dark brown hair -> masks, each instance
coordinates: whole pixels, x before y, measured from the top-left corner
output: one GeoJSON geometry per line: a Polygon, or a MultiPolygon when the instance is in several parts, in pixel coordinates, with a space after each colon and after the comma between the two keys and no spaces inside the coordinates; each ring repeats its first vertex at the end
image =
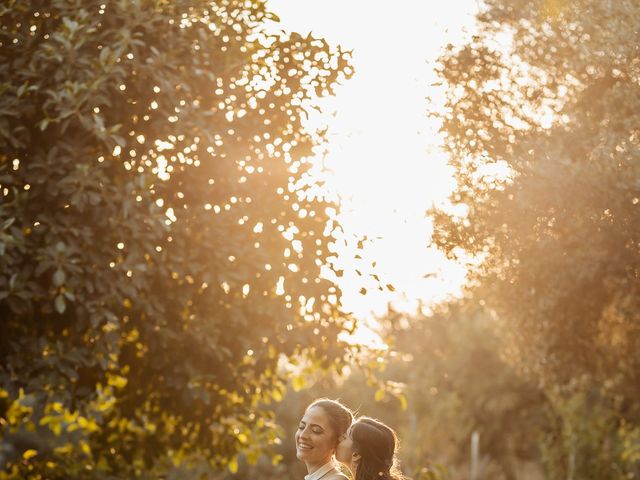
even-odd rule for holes
{"type": "Polygon", "coordinates": [[[311,403],[306,410],[308,410],[313,407],[319,407],[323,409],[329,418],[329,422],[336,436],[336,442],[340,436],[347,432],[353,420],[353,414],[350,409],[338,401],[326,398],[320,398],[311,403]]]}
{"type": "Polygon", "coordinates": [[[367,417],[360,417],[352,426],[349,433],[353,443],[354,453],[361,455],[355,470],[355,480],[402,480],[403,476],[396,466],[396,459],[397,437],[392,429],[380,421],[367,417]]]}

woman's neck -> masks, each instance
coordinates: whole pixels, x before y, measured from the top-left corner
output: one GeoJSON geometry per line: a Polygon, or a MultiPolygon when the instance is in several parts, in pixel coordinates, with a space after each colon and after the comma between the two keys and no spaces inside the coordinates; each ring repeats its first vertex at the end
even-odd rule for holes
{"type": "Polygon", "coordinates": [[[330,458],[320,463],[316,463],[312,464],[305,462],[307,468],[308,474],[309,475],[313,474],[316,471],[331,461],[331,459],[330,458]]]}

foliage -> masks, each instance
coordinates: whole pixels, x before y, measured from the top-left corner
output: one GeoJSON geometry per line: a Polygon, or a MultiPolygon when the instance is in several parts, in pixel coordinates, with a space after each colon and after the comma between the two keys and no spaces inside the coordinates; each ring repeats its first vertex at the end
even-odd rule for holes
{"type": "Polygon", "coordinates": [[[436,466],[426,466],[421,468],[416,474],[415,479],[418,480],[445,480],[450,477],[448,477],[447,470],[443,467],[438,465],[436,466]]]}
{"type": "Polygon", "coordinates": [[[624,423],[618,420],[621,398],[613,396],[604,387],[599,391],[579,387],[579,378],[571,385],[554,388],[549,395],[550,413],[556,416],[555,428],[551,428],[543,435],[542,448],[542,460],[546,467],[546,478],[554,479],[575,478],[610,478],[614,479],[637,478],[640,474],[640,463],[629,448],[633,443],[638,431],[637,427],[630,431],[624,423]]]}
{"type": "MultiPolygon", "coordinates": [[[[488,0],[479,20],[479,33],[462,48],[450,47],[441,58],[440,74],[446,84],[446,111],[440,115],[446,148],[451,155],[458,185],[449,205],[433,212],[435,220],[434,243],[454,257],[470,260],[470,294],[498,316],[507,356],[523,373],[537,380],[549,393],[581,378],[581,394],[597,396],[601,385],[607,385],[608,395],[623,398],[616,403],[613,430],[625,425],[632,430],[640,424],[640,281],[640,216],[640,107],[637,35],[640,7],[636,2],[488,0]]],[[[600,466],[615,463],[634,469],[613,446],[600,466]]],[[[592,449],[577,446],[578,463],[590,457],[592,449]]],[[[592,464],[583,478],[604,478],[592,464]]],[[[566,402],[577,391],[564,391],[566,402]]]]}
{"type": "Polygon", "coordinates": [[[384,328],[395,336],[395,354],[387,369],[387,375],[407,385],[408,416],[395,415],[392,423],[399,426],[402,446],[403,463],[412,474],[431,464],[446,466],[450,478],[469,478],[470,440],[473,432],[478,432],[480,440],[480,458],[483,478],[516,479],[521,466],[527,462],[536,462],[539,457],[537,445],[538,434],[547,426],[544,395],[535,385],[520,378],[512,367],[503,361],[500,355],[500,340],[496,335],[492,318],[471,302],[463,301],[437,307],[434,313],[409,315],[393,312],[383,321],[384,328]]]}
{"type": "Polygon", "coordinates": [[[0,7],[0,93],[0,329],[0,386],[1,478],[157,478],[161,473],[196,468],[198,475],[226,467],[235,471],[240,452],[253,461],[279,437],[268,403],[281,399],[285,384],[279,361],[304,355],[314,368],[341,369],[346,346],[336,339],[348,320],[340,310],[338,289],[319,275],[327,256],[332,202],[309,174],[311,166],[305,159],[322,136],[303,130],[302,121],[319,96],[332,94],[335,84],[351,75],[347,54],[319,39],[274,31],[267,25],[278,17],[266,11],[264,1],[40,1],[4,2],[0,7]]]}

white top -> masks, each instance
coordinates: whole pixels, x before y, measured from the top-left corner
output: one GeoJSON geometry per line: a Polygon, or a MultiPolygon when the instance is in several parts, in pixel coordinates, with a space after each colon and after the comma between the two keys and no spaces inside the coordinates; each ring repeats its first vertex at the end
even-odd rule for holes
{"type": "Polygon", "coordinates": [[[312,473],[305,476],[303,480],[319,480],[327,474],[327,473],[336,471],[333,461],[330,461],[322,466],[318,469],[312,473]]]}

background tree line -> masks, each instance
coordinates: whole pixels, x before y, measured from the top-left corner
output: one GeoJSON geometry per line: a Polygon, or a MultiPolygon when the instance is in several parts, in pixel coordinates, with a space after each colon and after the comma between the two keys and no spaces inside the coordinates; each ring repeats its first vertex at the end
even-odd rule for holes
{"type": "Polygon", "coordinates": [[[504,359],[543,392],[552,416],[540,454],[547,478],[615,479],[640,477],[640,290],[640,165],[638,24],[640,4],[630,1],[515,1],[489,0],[479,16],[479,33],[460,49],[451,48],[441,57],[440,74],[446,85],[446,112],[440,115],[445,148],[451,155],[458,186],[450,205],[433,212],[435,221],[434,243],[454,257],[472,256],[482,259],[471,268],[469,295],[497,320],[504,359]]]}

